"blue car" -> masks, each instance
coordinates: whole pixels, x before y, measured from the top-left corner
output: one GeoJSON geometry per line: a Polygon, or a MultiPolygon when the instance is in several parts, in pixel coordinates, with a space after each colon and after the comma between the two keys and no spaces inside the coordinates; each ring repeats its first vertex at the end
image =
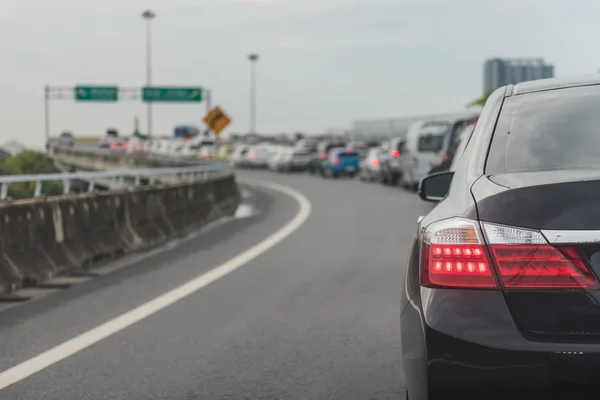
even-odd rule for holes
{"type": "Polygon", "coordinates": [[[335,178],[339,176],[347,176],[354,177],[359,171],[360,156],[358,152],[352,149],[342,148],[335,148],[330,150],[328,157],[324,162],[323,177],[330,177],[335,178]]]}

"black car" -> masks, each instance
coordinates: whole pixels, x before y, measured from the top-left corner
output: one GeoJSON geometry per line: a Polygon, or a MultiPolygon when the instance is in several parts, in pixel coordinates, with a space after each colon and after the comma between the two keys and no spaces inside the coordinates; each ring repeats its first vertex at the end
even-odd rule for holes
{"type": "Polygon", "coordinates": [[[326,140],[319,142],[317,146],[317,150],[308,166],[308,171],[312,174],[318,173],[323,175],[324,169],[324,164],[327,160],[329,156],[329,151],[334,148],[342,147],[346,146],[345,142],[341,140],[333,139],[335,140],[326,140]]]}
{"type": "Polygon", "coordinates": [[[465,399],[600,399],[600,150],[600,74],[585,77],[539,80],[499,88],[489,98],[474,130],[457,154],[450,171],[427,176],[420,181],[419,192],[422,199],[439,203],[428,215],[420,219],[402,287],[401,334],[407,395],[412,400],[465,399]]]}
{"type": "Polygon", "coordinates": [[[447,171],[453,163],[454,157],[459,154],[457,152],[465,138],[468,138],[472,134],[475,124],[470,124],[462,129],[462,131],[455,135],[447,135],[444,139],[443,149],[437,156],[437,160],[432,163],[429,173],[430,174],[447,171]]]}
{"type": "Polygon", "coordinates": [[[447,171],[450,165],[451,164],[457,148],[460,143],[461,137],[465,132],[473,128],[477,121],[476,117],[467,119],[461,119],[454,121],[447,135],[445,136],[442,148],[437,154],[436,159],[432,164],[430,173],[447,171]]]}

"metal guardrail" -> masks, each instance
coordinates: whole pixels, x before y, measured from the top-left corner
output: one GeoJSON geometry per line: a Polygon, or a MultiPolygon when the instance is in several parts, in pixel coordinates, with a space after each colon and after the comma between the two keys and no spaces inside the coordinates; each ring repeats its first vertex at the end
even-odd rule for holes
{"type": "Polygon", "coordinates": [[[220,164],[198,165],[190,167],[134,169],[116,171],[63,173],[11,176],[0,176],[0,200],[5,201],[8,197],[9,185],[13,183],[35,183],[34,197],[40,197],[42,193],[43,182],[56,181],[63,182],[63,195],[71,192],[71,181],[83,181],[88,182],[88,192],[94,191],[97,186],[107,186],[111,189],[133,186],[140,186],[161,182],[161,177],[167,183],[201,181],[221,176],[226,176],[233,173],[233,169],[229,164],[220,164]]]}

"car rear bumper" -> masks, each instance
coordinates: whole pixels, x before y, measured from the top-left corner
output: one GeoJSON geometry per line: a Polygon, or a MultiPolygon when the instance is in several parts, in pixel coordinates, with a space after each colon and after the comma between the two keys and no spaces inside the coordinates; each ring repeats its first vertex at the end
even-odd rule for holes
{"type": "Polygon", "coordinates": [[[427,332],[428,368],[428,377],[429,395],[431,399],[446,398],[474,399],[489,398],[565,399],[600,399],[600,353],[576,354],[527,351],[517,351],[483,346],[449,336],[428,328],[427,332]],[[501,396],[495,397],[489,393],[495,389],[501,390],[501,396]]]}
{"type": "Polygon", "coordinates": [[[309,169],[309,165],[307,164],[299,165],[289,164],[285,166],[285,169],[288,171],[305,171],[309,169]]]}
{"type": "Polygon", "coordinates": [[[248,162],[247,167],[252,168],[267,168],[268,165],[267,162],[248,162]]]}
{"type": "Polygon", "coordinates": [[[337,166],[332,168],[333,172],[339,175],[346,175],[344,174],[351,175],[356,174],[359,172],[359,168],[355,166],[341,166],[337,167],[337,166]]]}
{"type": "Polygon", "coordinates": [[[387,163],[386,162],[388,168],[391,173],[398,175],[402,174],[402,167],[399,161],[395,160],[388,160],[387,163]]]}
{"type": "Polygon", "coordinates": [[[421,288],[419,292],[412,298],[402,314],[402,344],[407,387],[411,400],[464,399],[570,399],[600,399],[600,344],[579,344],[540,342],[533,342],[524,338],[517,329],[506,306],[501,292],[470,291],[466,293],[452,290],[421,288]],[[421,298],[427,299],[421,305],[421,298]]]}

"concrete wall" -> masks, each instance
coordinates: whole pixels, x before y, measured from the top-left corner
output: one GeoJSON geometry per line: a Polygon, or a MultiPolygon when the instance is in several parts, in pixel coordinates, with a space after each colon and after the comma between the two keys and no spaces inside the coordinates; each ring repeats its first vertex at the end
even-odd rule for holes
{"type": "Polygon", "coordinates": [[[131,190],[98,192],[34,200],[25,200],[0,205],[0,293],[36,284],[64,272],[83,268],[98,260],[147,248],[197,229],[223,216],[233,215],[239,203],[240,198],[234,176],[229,176],[200,183],[146,186],[131,190]]]}

